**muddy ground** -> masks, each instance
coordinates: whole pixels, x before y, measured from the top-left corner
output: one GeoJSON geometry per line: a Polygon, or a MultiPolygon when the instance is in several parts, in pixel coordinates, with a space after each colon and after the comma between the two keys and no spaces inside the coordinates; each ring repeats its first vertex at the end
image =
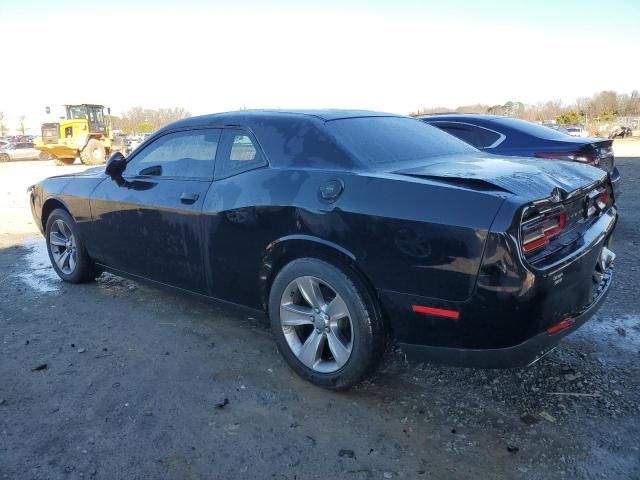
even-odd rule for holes
{"type": "Polygon", "coordinates": [[[334,393],[308,385],[289,370],[277,352],[265,322],[245,314],[107,275],[90,285],[67,285],[56,279],[26,206],[26,187],[39,178],[64,171],[45,161],[0,164],[0,471],[1,479],[232,479],[373,479],[400,478],[463,479],[640,478],[640,253],[640,158],[619,158],[625,189],[619,203],[621,217],[613,245],[617,256],[613,289],[601,312],[551,354],[527,370],[482,370],[406,365],[400,352],[390,352],[375,377],[346,393],[334,393]]]}

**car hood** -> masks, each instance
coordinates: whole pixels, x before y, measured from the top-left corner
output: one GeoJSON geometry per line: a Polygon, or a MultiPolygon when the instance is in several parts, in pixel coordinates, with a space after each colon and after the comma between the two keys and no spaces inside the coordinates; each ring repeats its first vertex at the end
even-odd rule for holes
{"type": "Polygon", "coordinates": [[[94,177],[101,176],[105,175],[105,165],[100,166],[92,167],[82,171],[71,173],[63,173],[59,175],[51,176],[47,178],[57,178],[80,177],[94,177]]]}
{"type": "Polygon", "coordinates": [[[558,189],[563,196],[606,178],[606,172],[596,168],[574,162],[514,157],[486,156],[473,156],[445,156],[436,158],[428,164],[395,171],[394,173],[442,181],[475,188],[503,190],[531,201],[549,197],[558,189]]]}

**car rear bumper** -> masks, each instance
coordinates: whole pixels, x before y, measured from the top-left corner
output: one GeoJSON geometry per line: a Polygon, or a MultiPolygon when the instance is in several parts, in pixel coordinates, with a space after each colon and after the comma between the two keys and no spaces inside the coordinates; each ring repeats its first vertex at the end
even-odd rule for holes
{"type": "Polygon", "coordinates": [[[570,321],[570,326],[555,333],[545,331],[530,338],[517,345],[503,348],[487,349],[453,348],[400,343],[400,347],[411,361],[441,363],[454,366],[482,368],[514,368],[530,366],[555,348],[561,339],[581,327],[596,312],[607,297],[612,279],[612,271],[610,267],[606,272],[594,301],[583,310],[565,319],[570,321]]]}
{"type": "Polygon", "coordinates": [[[484,261],[477,278],[474,294],[468,299],[460,302],[447,301],[393,291],[378,289],[378,297],[394,337],[411,356],[450,364],[480,367],[516,367],[530,364],[553,348],[563,336],[576,329],[594,313],[604,300],[610,284],[610,269],[614,255],[609,249],[617,220],[617,211],[612,206],[577,236],[569,238],[557,252],[536,266],[514,258],[513,252],[517,250],[517,239],[505,233],[490,233],[485,248],[484,261]],[[547,331],[567,319],[571,320],[568,328],[551,335],[547,331]]]}

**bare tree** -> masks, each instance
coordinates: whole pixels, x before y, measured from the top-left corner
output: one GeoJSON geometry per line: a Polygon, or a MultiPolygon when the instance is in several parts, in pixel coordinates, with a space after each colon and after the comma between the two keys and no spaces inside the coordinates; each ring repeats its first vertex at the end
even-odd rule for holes
{"type": "Polygon", "coordinates": [[[411,114],[413,115],[446,111],[454,111],[468,113],[482,113],[487,112],[493,114],[511,116],[537,122],[561,119],[566,122],[568,118],[573,121],[579,118],[593,130],[597,129],[601,122],[612,122],[619,116],[627,116],[640,115],[640,93],[637,89],[628,94],[619,94],[614,91],[602,91],[595,94],[591,97],[580,97],[572,104],[565,104],[559,99],[542,102],[532,105],[528,105],[515,101],[509,101],[502,105],[489,106],[481,104],[457,107],[456,109],[446,108],[423,108],[411,114]]]}
{"type": "Polygon", "coordinates": [[[591,102],[594,114],[602,118],[611,119],[618,114],[618,94],[614,91],[601,91],[593,97],[592,102],[591,102]]]}
{"type": "Polygon", "coordinates": [[[455,109],[456,112],[463,113],[487,113],[489,109],[489,106],[485,104],[475,104],[471,105],[467,105],[461,106],[455,109]]]}
{"type": "Polygon", "coordinates": [[[154,131],[171,122],[191,116],[189,112],[183,108],[179,107],[155,109],[146,109],[140,106],[136,106],[123,113],[120,118],[114,117],[114,128],[122,130],[128,133],[146,133],[154,131]]]}
{"type": "Polygon", "coordinates": [[[25,133],[25,120],[26,118],[24,114],[23,114],[19,116],[19,130],[23,136],[25,133]]]}
{"type": "Polygon", "coordinates": [[[5,123],[6,117],[4,113],[5,112],[0,112],[0,137],[4,137],[5,136],[6,128],[5,123]]]}
{"type": "Polygon", "coordinates": [[[629,100],[629,110],[631,115],[640,115],[640,92],[637,90],[633,90],[631,93],[629,100]]]}

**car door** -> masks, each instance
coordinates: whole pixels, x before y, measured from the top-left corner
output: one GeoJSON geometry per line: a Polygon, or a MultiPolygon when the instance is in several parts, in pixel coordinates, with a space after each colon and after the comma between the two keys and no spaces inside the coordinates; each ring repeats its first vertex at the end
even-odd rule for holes
{"type": "Polygon", "coordinates": [[[34,144],[32,143],[25,143],[24,146],[23,159],[34,160],[32,159],[37,159],[39,158],[39,154],[40,152],[36,149],[34,148],[34,144]]]}
{"type": "Polygon", "coordinates": [[[29,144],[23,143],[18,143],[15,145],[15,149],[12,153],[11,157],[15,160],[23,160],[27,158],[28,151],[27,149],[27,145],[29,144]]]}
{"type": "Polygon", "coordinates": [[[122,177],[105,179],[92,194],[91,207],[93,219],[87,244],[88,253],[97,261],[114,269],[199,293],[207,293],[206,281],[203,264],[201,216],[202,204],[213,179],[215,158],[221,130],[205,128],[174,131],[160,136],[131,156],[122,177]]]}
{"type": "Polygon", "coordinates": [[[276,226],[269,223],[269,217],[260,214],[271,207],[253,203],[252,194],[254,183],[258,177],[254,175],[255,171],[267,166],[267,159],[253,134],[247,130],[236,128],[224,128],[216,159],[215,180],[205,199],[203,214],[203,225],[205,252],[205,262],[209,267],[207,271],[212,296],[235,303],[259,307],[257,291],[258,269],[263,260],[262,255],[267,244],[263,242],[265,233],[276,226]]]}

